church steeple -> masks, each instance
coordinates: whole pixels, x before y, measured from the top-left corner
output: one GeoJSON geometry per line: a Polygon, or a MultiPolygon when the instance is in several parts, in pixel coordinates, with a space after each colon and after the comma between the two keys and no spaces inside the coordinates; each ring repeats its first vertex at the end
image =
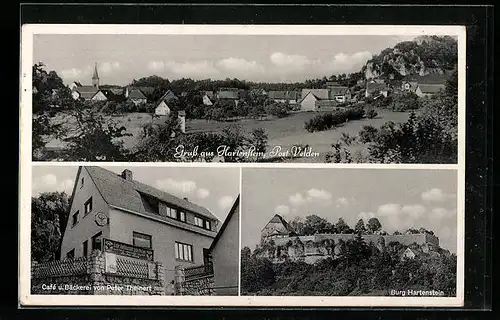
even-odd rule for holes
{"type": "Polygon", "coordinates": [[[97,68],[97,63],[96,61],[94,71],[92,79],[92,85],[98,89],[99,87],[99,78],[97,68]]]}

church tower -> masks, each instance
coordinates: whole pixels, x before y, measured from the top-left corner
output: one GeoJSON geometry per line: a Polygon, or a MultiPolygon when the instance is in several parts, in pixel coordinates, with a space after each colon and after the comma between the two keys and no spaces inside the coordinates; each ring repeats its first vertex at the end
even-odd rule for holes
{"type": "Polygon", "coordinates": [[[99,78],[97,68],[97,63],[96,61],[94,71],[92,79],[92,85],[98,89],[99,89],[99,78]]]}

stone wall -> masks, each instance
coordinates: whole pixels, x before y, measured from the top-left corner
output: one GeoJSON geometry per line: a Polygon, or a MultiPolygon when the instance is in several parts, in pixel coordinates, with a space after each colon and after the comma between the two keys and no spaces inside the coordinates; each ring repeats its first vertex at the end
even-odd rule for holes
{"type": "Polygon", "coordinates": [[[106,266],[105,255],[96,249],[88,258],[80,258],[74,262],[79,264],[78,273],[71,266],[71,260],[56,261],[48,263],[40,263],[32,262],[31,294],[53,294],[76,295],[165,295],[164,272],[162,264],[156,261],[156,275],[154,279],[148,279],[131,276],[118,275],[106,272],[106,266]],[[85,271],[80,267],[84,263],[85,271]]]}
{"type": "Polygon", "coordinates": [[[178,265],[175,269],[175,282],[174,280],[175,295],[191,295],[196,296],[203,295],[210,296],[215,295],[215,281],[213,273],[212,274],[202,275],[194,277],[186,277],[184,270],[184,267],[178,265]]]}
{"type": "MultiPolygon", "coordinates": [[[[299,236],[273,239],[275,246],[269,247],[265,250],[259,253],[258,256],[269,258],[274,263],[280,263],[287,260],[296,261],[303,261],[311,264],[323,259],[330,257],[336,258],[344,252],[346,242],[355,238],[356,234],[318,234],[307,236],[299,236]]],[[[431,234],[406,234],[404,235],[362,235],[363,240],[367,243],[372,243],[380,250],[384,250],[387,245],[392,242],[397,242],[409,246],[415,243],[421,246],[431,246],[439,247],[439,239],[431,234]]]]}

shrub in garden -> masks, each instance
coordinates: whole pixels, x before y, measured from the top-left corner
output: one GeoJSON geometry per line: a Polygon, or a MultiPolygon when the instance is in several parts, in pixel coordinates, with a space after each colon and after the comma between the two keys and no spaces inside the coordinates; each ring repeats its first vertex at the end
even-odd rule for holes
{"type": "Polygon", "coordinates": [[[357,120],[363,118],[365,112],[362,107],[358,107],[350,109],[335,111],[331,113],[322,114],[318,115],[305,122],[304,128],[309,132],[322,131],[330,129],[338,126],[348,121],[357,120]]]}
{"type": "Polygon", "coordinates": [[[375,118],[378,114],[375,110],[374,108],[369,108],[366,112],[365,117],[371,119],[375,118]]]}

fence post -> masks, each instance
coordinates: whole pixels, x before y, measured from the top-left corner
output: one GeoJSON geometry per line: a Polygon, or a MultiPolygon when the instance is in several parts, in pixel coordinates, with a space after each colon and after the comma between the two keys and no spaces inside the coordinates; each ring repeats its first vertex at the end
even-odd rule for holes
{"type": "Polygon", "coordinates": [[[175,295],[184,295],[185,287],[184,289],[185,278],[184,267],[182,266],[177,266],[173,269],[175,270],[175,275],[174,279],[175,283],[174,282],[175,295]]]}

